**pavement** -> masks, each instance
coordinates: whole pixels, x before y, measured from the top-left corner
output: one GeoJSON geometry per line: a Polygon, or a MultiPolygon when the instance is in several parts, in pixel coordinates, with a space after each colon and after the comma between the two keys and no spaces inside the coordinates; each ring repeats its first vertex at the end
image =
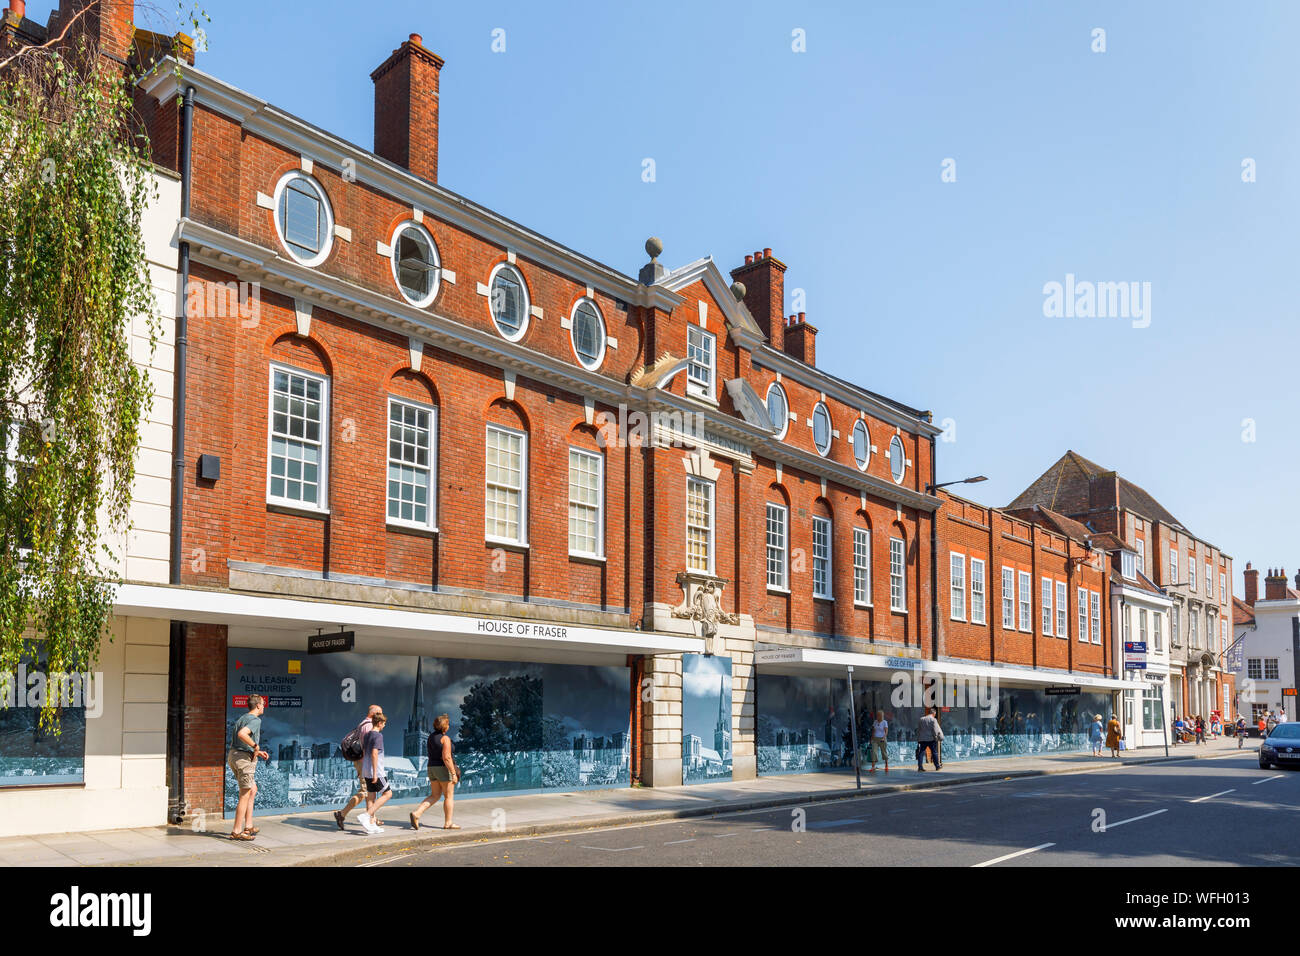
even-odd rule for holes
{"type": "MultiPolygon", "coordinates": [[[[905,790],[766,810],[746,811],[561,834],[428,847],[397,853],[356,854],[352,864],[390,868],[504,868],[526,866],[602,868],[671,867],[678,871],[706,866],[785,867],[798,866],[878,868],[906,866],[1127,868],[1166,867],[1169,888],[1189,892],[1198,916],[1242,916],[1245,893],[1218,899],[1202,876],[1187,873],[1187,867],[1300,866],[1300,844],[1291,838],[1300,804],[1300,773],[1259,769],[1256,754],[1243,750],[1201,759],[1164,763],[1111,763],[1091,773],[977,781],[942,788],[905,790]]],[[[1089,904],[1069,921],[1072,933],[1085,925],[1083,918],[1107,918],[1129,877],[1116,873],[1090,883],[1089,904]]]]}
{"type": "Polygon", "coordinates": [[[874,795],[945,788],[953,785],[1114,770],[1115,763],[1133,767],[1165,762],[1237,756],[1254,760],[1258,742],[1249,740],[1242,752],[1231,737],[1200,744],[1171,747],[1168,759],[1158,747],[1124,753],[1118,760],[1081,753],[1025,756],[945,762],[943,770],[920,773],[912,765],[870,775],[863,769],[861,790],[855,789],[852,769],[667,788],[629,788],[511,796],[493,795],[456,799],[455,819],[462,829],[443,831],[441,805],[428,810],[419,833],[410,829],[406,818],[415,803],[389,804],[383,811],[384,834],[364,835],[353,813],[340,833],[330,812],[258,816],[254,822],[262,829],[255,842],[229,841],[229,821],[210,817],[188,825],[0,838],[0,866],[294,866],[384,862],[384,858],[443,846],[586,831],[811,804],[874,795]]]}

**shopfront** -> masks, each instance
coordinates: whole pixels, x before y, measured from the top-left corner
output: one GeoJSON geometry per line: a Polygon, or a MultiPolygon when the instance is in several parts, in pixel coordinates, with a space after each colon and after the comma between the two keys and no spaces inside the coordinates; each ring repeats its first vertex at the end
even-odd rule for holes
{"type": "MultiPolygon", "coordinates": [[[[223,748],[251,693],[266,697],[261,744],[270,757],[258,765],[255,813],[307,812],[340,806],[357,787],[354,766],[341,756],[340,743],[375,703],[389,718],[383,732],[386,771],[398,802],[416,802],[428,792],[426,742],[435,717],[447,713],[462,779],[458,797],[628,786],[634,768],[637,692],[632,662],[641,655],[678,654],[691,661],[704,647],[698,638],[502,617],[480,617],[394,608],[190,590],[183,593],[189,620],[219,625],[227,636],[220,701],[223,740],[204,743],[223,748]],[[352,634],[349,651],[309,654],[308,639],[319,632],[352,634]]],[[[702,684],[709,684],[710,734],[702,750],[719,752],[712,725],[718,721],[720,695],[731,701],[730,669],[714,657],[702,684]]],[[[177,589],[139,587],[125,594],[137,612],[159,613],[177,601],[177,589]]],[[[233,777],[224,765],[219,768],[223,811],[231,813],[237,798],[233,777]]],[[[700,763],[705,775],[724,779],[722,765],[700,763]]],[[[730,761],[730,726],[723,746],[730,761]]]]}
{"type": "Polygon", "coordinates": [[[859,747],[867,761],[867,741],[871,724],[881,712],[889,726],[887,747],[891,762],[915,761],[917,725],[926,706],[937,706],[944,734],[943,759],[971,759],[1085,750],[1089,726],[1096,713],[1108,719],[1120,681],[1060,674],[1028,673],[1021,669],[789,648],[757,651],[757,745],[759,774],[803,773],[853,766],[848,667],[853,666],[852,697],[859,747]]]}

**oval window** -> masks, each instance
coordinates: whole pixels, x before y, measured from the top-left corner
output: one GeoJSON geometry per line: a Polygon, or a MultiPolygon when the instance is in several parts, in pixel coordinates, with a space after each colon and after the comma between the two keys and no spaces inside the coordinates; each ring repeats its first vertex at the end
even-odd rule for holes
{"type": "Polygon", "coordinates": [[[783,438],[787,430],[789,421],[789,412],[787,399],[783,389],[779,384],[774,382],[769,387],[766,400],[766,407],[771,424],[776,433],[776,438],[783,438]]]}
{"type": "Polygon", "coordinates": [[[867,469],[870,459],[870,440],[867,428],[864,421],[860,418],[854,425],[852,436],[853,451],[857,465],[863,472],[867,469]]]}
{"type": "Polygon", "coordinates": [[[576,306],[571,321],[571,335],[574,351],[580,362],[585,368],[595,369],[602,363],[606,346],[606,333],[603,318],[598,308],[592,300],[583,298],[576,306]]]}
{"type": "Polygon", "coordinates": [[[314,266],[324,261],[332,247],[333,223],[329,202],[321,186],[313,179],[297,171],[287,174],[278,182],[274,198],[276,230],[281,241],[293,259],[306,266],[314,266]]]}
{"type": "Polygon", "coordinates": [[[503,262],[494,270],[489,286],[489,301],[491,314],[499,332],[508,340],[515,341],[522,337],[527,327],[529,307],[527,292],[522,276],[516,268],[503,262]]]}
{"type": "Polygon", "coordinates": [[[890,463],[893,480],[901,485],[906,473],[906,457],[903,443],[900,437],[896,435],[891,439],[890,452],[890,463]]]}
{"type": "Polygon", "coordinates": [[[399,226],[392,243],[392,258],[394,278],[404,298],[417,307],[427,307],[436,297],[440,279],[440,262],[436,246],[430,233],[420,224],[409,222],[399,226]]]}
{"type": "Polygon", "coordinates": [[[818,403],[813,412],[813,433],[814,443],[819,454],[824,456],[829,452],[831,441],[831,421],[829,412],[824,403],[818,403]]]}

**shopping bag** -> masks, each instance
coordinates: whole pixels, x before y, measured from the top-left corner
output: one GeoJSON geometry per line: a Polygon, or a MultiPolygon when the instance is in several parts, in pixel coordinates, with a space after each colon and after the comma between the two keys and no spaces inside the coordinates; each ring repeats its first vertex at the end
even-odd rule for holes
{"type": "Polygon", "coordinates": [[[1120,738],[1118,742],[1118,750],[1124,751],[1128,749],[1128,745],[1126,739],[1120,738]]]}

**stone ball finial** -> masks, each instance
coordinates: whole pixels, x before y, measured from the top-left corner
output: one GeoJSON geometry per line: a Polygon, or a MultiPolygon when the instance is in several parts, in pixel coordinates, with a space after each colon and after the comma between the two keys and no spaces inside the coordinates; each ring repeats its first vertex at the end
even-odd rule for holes
{"type": "Polygon", "coordinates": [[[740,281],[736,281],[731,285],[730,290],[737,302],[743,301],[744,298],[747,292],[746,286],[740,281]]]}
{"type": "Polygon", "coordinates": [[[656,259],[663,252],[663,242],[657,237],[652,236],[646,240],[644,248],[647,253],[652,259],[656,259]]]}

